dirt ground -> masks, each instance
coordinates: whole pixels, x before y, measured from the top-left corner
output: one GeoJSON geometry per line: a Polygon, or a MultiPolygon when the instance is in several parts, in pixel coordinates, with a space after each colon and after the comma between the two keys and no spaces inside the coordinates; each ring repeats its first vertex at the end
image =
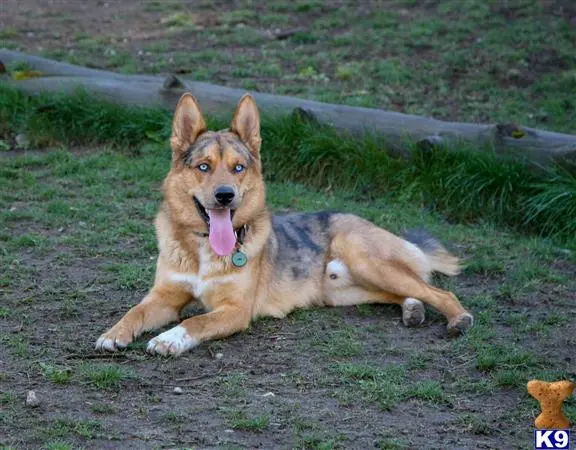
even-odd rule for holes
{"type": "MultiPolygon", "coordinates": [[[[455,245],[455,251],[469,260],[465,273],[454,280],[438,279],[437,284],[454,290],[475,315],[477,324],[464,338],[447,339],[444,319],[432,310],[423,326],[408,330],[401,325],[399,308],[381,305],[296,312],[284,320],[260,320],[248,331],[224,340],[205,344],[177,359],[150,357],[143,350],[152,333],[142,337],[125,352],[113,356],[94,353],[94,340],[145,294],[153,278],[155,247],[152,224],[159,197],[158,187],[170,159],[163,148],[136,159],[108,151],[52,152],[2,157],[2,259],[0,319],[0,443],[10,448],[309,448],[316,449],[349,448],[503,449],[531,447],[536,404],[525,392],[525,381],[531,378],[558,379],[575,377],[574,348],[576,332],[574,257],[546,240],[523,238],[489,228],[450,225],[424,214],[415,206],[389,200],[384,211],[381,205],[360,204],[286,185],[270,185],[269,200],[275,209],[322,207],[355,211],[393,230],[427,223],[455,245]],[[40,403],[36,408],[25,404],[27,392],[34,389],[40,403]]],[[[576,402],[570,400],[567,410],[572,419],[576,418],[576,402]]]]}

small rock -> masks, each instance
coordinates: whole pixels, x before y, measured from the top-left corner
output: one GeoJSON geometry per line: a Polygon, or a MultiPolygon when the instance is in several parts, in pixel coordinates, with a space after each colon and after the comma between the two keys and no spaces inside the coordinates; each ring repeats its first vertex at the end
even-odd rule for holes
{"type": "Polygon", "coordinates": [[[18,147],[21,148],[27,149],[29,147],[30,143],[28,138],[25,133],[21,133],[17,134],[15,139],[18,147]]]}
{"type": "Polygon", "coordinates": [[[234,430],[232,429],[225,429],[224,431],[227,433],[234,433],[234,430]]]}
{"type": "Polygon", "coordinates": [[[179,395],[183,393],[183,392],[182,388],[178,387],[175,387],[173,391],[173,393],[179,395]]]}
{"type": "Polygon", "coordinates": [[[263,397],[275,397],[275,394],[272,392],[266,392],[266,393],[261,396],[263,397]]]}
{"type": "Polygon", "coordinates": [[[31,407],[35,407],[39,406],[40,402],[36,395],[35,391],[31,390],[27,392],[26,405],[31,407]]]}
{"type": "Polygon", "coordinates": [[[221,359],[223,357],[223,353],[216,353],[215,356],[216,359],[221,359]]]}

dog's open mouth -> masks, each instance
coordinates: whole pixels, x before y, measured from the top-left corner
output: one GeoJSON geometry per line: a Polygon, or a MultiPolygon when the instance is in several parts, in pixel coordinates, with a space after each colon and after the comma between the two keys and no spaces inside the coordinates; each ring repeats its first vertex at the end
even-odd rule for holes
{"type": "MultiPolygon", "coordinates": [[[[206,209],[201,203],[195,196],[193,196],[193,200],[198,212],[200,216],[205,222],[208,226],[210,223],[210,219],[209,214],[208,214],[206,209]]],[[[234,209],[230,209],[231,216],[231,220],[233,218],[236,210],[234,209]]],[[[224,210],[224,208],[221,209],[224,210]]]]}
{"type": "Polygon", "coordinates": [[[233,251],[236,245],[236,238],[232,224],[232,220],[235,210],[224,208],[206,209],[195,196],[193,199],[199,214],[208,226],[209,230],[209,241],[214,252],[220,256],[229,256],[233,251]]]}

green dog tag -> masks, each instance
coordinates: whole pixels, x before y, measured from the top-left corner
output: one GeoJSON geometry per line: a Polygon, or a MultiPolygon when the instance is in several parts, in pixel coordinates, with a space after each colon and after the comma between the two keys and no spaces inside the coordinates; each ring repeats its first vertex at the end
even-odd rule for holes
{"type": "Polygon", "coordinates": [[[232,256],[232,262],[234,266],[239,267],[243,267],[247,262],[247,258],[246,254],[238,250],[232,256]]]}

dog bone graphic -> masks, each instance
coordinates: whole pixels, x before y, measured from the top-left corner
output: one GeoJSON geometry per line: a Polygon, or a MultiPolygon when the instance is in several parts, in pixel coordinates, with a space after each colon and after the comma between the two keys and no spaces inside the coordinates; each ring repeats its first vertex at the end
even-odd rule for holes
{"type": "Polygon", "coordinates": [[[528,393],[540,403],[542,413],[535,419],[535,426],[539,429],[565,429],[569,428],[569,422],[562,410],[562,404],[572,393],[575,387],[574,383],[567,381],[547,382],[539,380],[532,380],[527,383],[528,393]]]}

